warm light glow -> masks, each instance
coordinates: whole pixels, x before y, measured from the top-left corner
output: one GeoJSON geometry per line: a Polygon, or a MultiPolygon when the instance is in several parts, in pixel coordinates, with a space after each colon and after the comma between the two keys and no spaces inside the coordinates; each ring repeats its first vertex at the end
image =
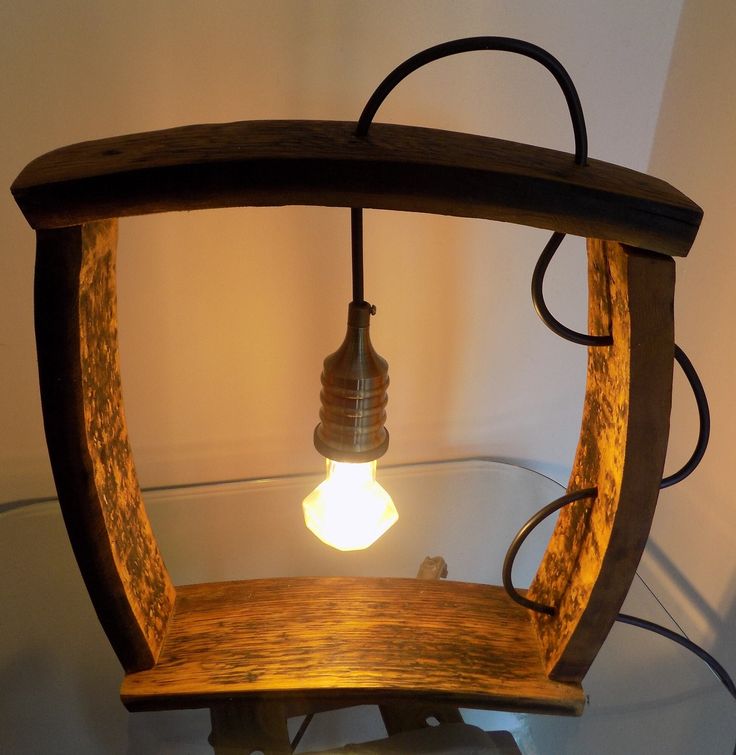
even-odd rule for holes
{"type": "Polygon", "coordinates": [[[337,462],[327,459],[327,475],[325,480],[305,498],[302,505],[306,525],[318,538],[328,545],[344,551],[365,549],[371,545],[398,520],[398,513],[390,496],[376,480],[376,461],[364,463],[349,463],[337,462]]]}

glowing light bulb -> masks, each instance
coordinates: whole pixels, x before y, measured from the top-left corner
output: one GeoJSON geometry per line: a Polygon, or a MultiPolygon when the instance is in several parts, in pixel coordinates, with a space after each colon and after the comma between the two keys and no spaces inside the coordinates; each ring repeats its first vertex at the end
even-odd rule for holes
{"type": "Polygon", "coordinates": [[[302,504],[306,526],[323,542],[337,549],[345,551],[365,549],[371,545],[398,520],[398,513],[390,496],[376,480],[376,461],[361,463],[338,462],[326,459],[327,476],[325,480],[303,500],[302,504]]]}

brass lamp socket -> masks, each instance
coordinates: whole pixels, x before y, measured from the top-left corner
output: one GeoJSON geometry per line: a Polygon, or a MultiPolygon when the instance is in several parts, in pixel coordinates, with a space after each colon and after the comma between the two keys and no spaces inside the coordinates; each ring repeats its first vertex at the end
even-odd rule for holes
{"type": "Polygon", "coordinates": [[[389,436],[384,424],[386,419],[387,389],[389,382],[387,362],[374,350],[369,337],[369,319],[375,308],[365,302],[350,302],[348,312],[348,324],[346,336],[338,350],[326,357],[321,378],[322,387],[321,394],[320,424],[314,430],[314,445],[320,454],[335,461],[360,463],[375,460],[384,454],[388,447],[389,436]]]}

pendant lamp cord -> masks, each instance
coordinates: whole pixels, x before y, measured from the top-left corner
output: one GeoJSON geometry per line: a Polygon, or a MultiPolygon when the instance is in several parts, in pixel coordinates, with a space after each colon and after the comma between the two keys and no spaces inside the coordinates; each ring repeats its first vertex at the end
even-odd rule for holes
{"type": "Polygon", "coordinates": [[[354,304],[362,304],[364,301],[364,275],[363,252],[363,215],[362,208],[351,208],[351,237],[352,259],[352,300],[354,304]]]}
{"type": "MultiPolygon", "coordinates": [[[[368,138],[369,128],[377,111],[390,92],[404,79],[418,69],[436,60],[462,53],[487,50],[515,53],[532,59],[544,66],[553,76],[561,88],[569,110],[574,133],[575,147],[575,163],[580,166],[587,165],[587,134],[582,107],[572,79],[559,61],[543,48],[525,41],[513,38],[493,36],[482,36],[458,39],[427,48],[404,61],[386,76],[368,100],[359,118],[355,133],[358,138],[368,138]]],[[[353,303],[362,303],[364,299],[362,208],[351,208],[352,271],[353,279],[353,303]]]]}
{"type": "MultiPolygon", "coordinates": [[[[588,153],[587,133],[582,105],[571,77],[559,61],[543,48],[519,39],[494,36],[480,36],[453,40],[426,49],[410,57],[390,72],[378,86],[368,100],[358,120],[355,132],[357,138],[368,138],[369,129],[375,115],[386,98],[398,84],[412,73],[431,62],[458,54],[476,51],[497,51],[515,53],[532,59],[544,66],[553,76],[561,88],[568,107],[573,128],[575,148],[574,162],[581,167],[587,166],[588,153]]],[[[535,267],[532,279],[532,300],[538,315],[551,330],[564,339],[585,346],[611,346],[612,335],[591,335],[577,332],[560,323],[549,310],[543,297],[543,285],[546,272],[552,259],[565,237],[564,233],[554,232],[545,246],[535,267]]],[[[674,357],[683,370],[695,397],[699,418],[699,433],[695,449],[690,458],[680,470],[662,480],[660,488],[669,487],[686,478],[699,464],[707,447],[710,431],[710,418],[706,394],[693,365],[680,347],[675,344],[674,357]]],[[[363,209],[355,206],[351,211],[352,293],[354,303],[364,303],[363,209]]]]}

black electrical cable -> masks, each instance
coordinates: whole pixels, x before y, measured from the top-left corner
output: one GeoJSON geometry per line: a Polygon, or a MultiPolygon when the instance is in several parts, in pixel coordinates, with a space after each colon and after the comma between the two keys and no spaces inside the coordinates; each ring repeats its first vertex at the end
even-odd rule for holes
{"type": "Polygon", "coordinates": [[[706,394],[702,383],[692,363],[682,349],[675,344],[674,356],[686,377],[695,397],[699,419],[699,433],[696,446],[690,458],[680,470],[662,479],[660,489],[666,488],[680,482],[693,472],[703,458],[709,441],[710,431],[710,413],[706,394]]]}
{"type": "Polygon", "coordinates": [[[575,331],[562,324],[552,315],[545,302],[543,292],[544,279],[549,265],[554,255],[565,237],[564,233],[554,232],[545,246],[535,266],[532,277],[531,288],[532,301],[536,312],[545,325],[556,334],[564,339],[580,345],[591,346],[604,346],[611,345],[613,340],[611,335],[589,335],[575,331]]]}
{"type": "MultiPolygon", "coordinates": [[[[418,69],[434,61],[458,54],[475,51],[497,51],[515,53],[529,58],[541,64],[551,73],[561,88],[566,101],[572,122],[575,144],[575,163],[581,166],[587,165],[587,132],[581,103],[572,79],[559,61],[543,48],[528,42],[513,38],[493,36],[481,36],[452,40],[426,49],[408,58],[387,75],[368,100],[358,120],[355,135],[360,138],[365,138],[376,112],[391,91],[405,78],[418,69]]],[[[353,301],[360,304],[363,300],[362,208],[351,208],[353,287],[353,301]]]]}
{"type": "MultiPolygon", "coordinates": [[[[626,614],[620,613],[616,616],[616,621],[644,629],[660,635],[682,646],[697,656],[708,666],[732,697],[736,700],[736,685],[726,670],[711,654],[688,638],[667,628],[653,622],[626,614]]],[[[732,754],[736,755],[736,744],[732,754]]]]}
{"type": "Polygon", "coordinates": [[[710,654],[691,640],[676,632],[653,622],[626,614],[620,613],[616,616],[616,621],[648,630],[667,638],[692,652],[707,664],[729,693],[736,701],[736,685],[724,667],[710,654]]]}
{"type": "Polygon", "coordinates": [[[513,585],[512,576],[513,564],[517,554],[523,543],[531,532],[546,518],[568,504],[584,498],[595,498],[597,494],[597,488],[593,487],[566,494],[544,507],[530,518],[522,527],[513,539],[510,544],[505,557],[502,572],[503,585],[508,595],[517,603],[536,612],[553,615],[557,612],[555,608],[529,599],[519,593],[513,585]]]}
{"type": "Polygon", "coordinates": [[[453,40],[428,48],[407,59],[386,76],[368,100],[358,121],[356,136],[363,137],[367,135],[369,127],[375,114],[389,93],[405,78],[418,69],[431,62],[454,55],[474,51],[498,51],[519,54],[532,59],[544,66],[555,78],[562,90],[571,116],[575,140],[575,162],[583,167],[587,162],[587,135],[582,107],[572,79],[559,61],[543,48],[528,42],[514,38],[491,36],[481,36],[453,40]]]}
{"type": "Polygon", "coordinates": [[[362,304],[364,301],[364,278],[363,255],[363,219],[362,208],[351,208],[351,233],[353,304],[362,304]]]}
{"type": "Polygon", "coordinates": [[[310,713],[305,716],[302,722],[291,743],[291,750],[293,754],[299,744],[311,722],[314,717],[314,713],[310,713]]]}
{"type": "MultiPolygon", "coordinates": [[[[546,506],[531,517],[523,526],[511,542],[503,563],[503,585],[510,598],[521,605],[536,612],[555,616],[556,608],[528,599],[519,593],[513,585],[511,578],[514,560],[521,546],[530,533],[546,518],[568,504],[587,497],[594,498],[597,494],[597,488],[588,488],[562,496],[546,506]]],[[[658,634],[684,647],[705,662],[734,699],[736,699],[736,685],[724,667],[708,652],[685,636],[653,622],[619,612],[616,621],[638,627],[658,634]]]]}
{"type": "MultiPolygon", "coordinates": [[[[566,235],[554,232],[543,250],[536,264],[532,277],[531,289],[533,305],[538,315],[547,327],[560,337],[575,343],[591,347],[611,345],[613,341],[611,335],[589,335],[572,330],[559,322],[551,313],[544,300],[543,291],[544,278],[551,260],[566,235]]],[[[692,363],[682,349],[675,343],[674,348],[674,358],[682,369],[692,390],[697,405],[699,420],[699,432],[695,448],[690,458],[678,471],[662,479],[659,489],[664,489],[682,481],[696,469],[705,454],[710,437],[710,413],[706,394],[702,383],[692,363]]]]}

